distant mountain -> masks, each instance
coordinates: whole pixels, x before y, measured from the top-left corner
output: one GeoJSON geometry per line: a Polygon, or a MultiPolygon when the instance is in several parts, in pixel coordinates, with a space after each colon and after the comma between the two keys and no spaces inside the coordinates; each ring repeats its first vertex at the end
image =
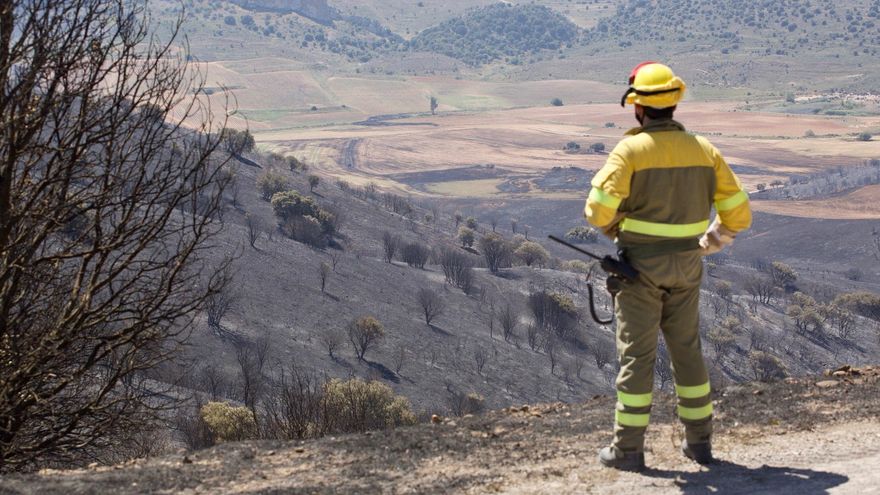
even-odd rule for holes
{"type": "Polygon", "coordinates": [[[765,0],[746,2],[739,0],[624,0],[606,17],[584,33],[580,46],[589,50],[583,54],[567,54],[569,59],[588,59],[593,73],[602,72],[613,61],[625,57],[630,62],[657,57],[693,69],[684,73],[696,82],[721,86],[778,87],[780,80],[795,82],[795,89],[840,88],[858,91],[873,91],[879,67],[875,62],[880,50],[880,0],[815,0],[810,2],[765,0]],[[607,61],[595,60],[610,55],[607,61]]]}
{"type": "Polygon", "coordinates": [[[790,0],[760,0],[752,2],[725,0],[627,0],[620,4],[614,14],[601,21],[584,36],[587,43],[609,42],[624,47],[633,45],[678,51],[700,47],[726,55],[745,53],[753,55],[792,55],[805,52],[839,52],[866,59],[876,56],[880,47],[880,31],[876,28],[880,20],[880,0],[835,1],[825,0],[809,2],[790,0]]]}
{"type": "Polygon", "coordinates": [[[320,23],[324,24],[328,24],[341,18],[340,13],[334,8],[328,4],[327,0],[230,0],[231,2],[249,10],[282,13],[296,13],[320,23]]]}
{"type": "Polygon", "coordinates": [[[555,50],[575,41],[578,34],[577,26],[561,14],[545,6],[537,5],[516,5],[499,3],[485,7],[471,10],[463,15],[445,21],[434,27],[424,30],[411,40],[410,47],[415,50],[430,51],[443,54],[463,61],[474,66],[480,65],[503,59],[517,63],[518,56],[542,50],[555,50]]]}

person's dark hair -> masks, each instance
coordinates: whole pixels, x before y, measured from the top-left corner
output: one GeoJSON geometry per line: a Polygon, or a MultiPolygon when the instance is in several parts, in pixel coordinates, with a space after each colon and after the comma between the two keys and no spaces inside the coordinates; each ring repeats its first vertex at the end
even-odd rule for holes
{"type": "Polygon", "coordinates": [[[644,107],[645,115],[649,118],[653,120],[662,119],[669,119],[673,117],[673,114],[677,106],[674,106],[661,109],[650,107],[644,107]]]}

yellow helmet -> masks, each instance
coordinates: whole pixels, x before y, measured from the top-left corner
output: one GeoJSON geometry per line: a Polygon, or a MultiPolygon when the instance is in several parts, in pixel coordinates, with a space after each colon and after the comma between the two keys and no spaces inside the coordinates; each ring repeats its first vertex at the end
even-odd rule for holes
{"type": "Polygon", "coordinates": [[[638,104],[644,106],[656,108],[667,108],[677,105],[685,93],[686,85],[682,79],[674,75],[673,71],[666,65],[655,62],[643,62],[634,68],[630,75],[629,82],[630,86],[621,99],[621,107],[627,104],[638,104]]]}

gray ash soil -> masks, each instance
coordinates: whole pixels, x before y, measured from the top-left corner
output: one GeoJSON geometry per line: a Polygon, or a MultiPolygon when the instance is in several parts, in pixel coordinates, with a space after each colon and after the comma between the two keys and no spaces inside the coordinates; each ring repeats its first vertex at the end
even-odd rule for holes
{"type": "Polygon", "coordinates": [[[648,471],[638,474],[603,469],[595,460],[595,451],[609,440],[614,398],[599,396],[580,404],[551,404],[510,408],[477,417],[456,418],[392,431],[343,436],[305,442],[249,442],[223,445],[194,453],[74,471],[43,471],[35,475],[5,477],[0,485],[0,494],[159,493],[320,493],[718,493],[879,493],[880,477],[880,367],[842,370],[834,376],[791,379],[775,384],[754,383],[727,388],[717,395],[715,451],[720,462],[705,468],[689,462],[678,453],[682,431],[673,418],[674,398],[668,395],[657,397],[647,444],[648,471]]]}

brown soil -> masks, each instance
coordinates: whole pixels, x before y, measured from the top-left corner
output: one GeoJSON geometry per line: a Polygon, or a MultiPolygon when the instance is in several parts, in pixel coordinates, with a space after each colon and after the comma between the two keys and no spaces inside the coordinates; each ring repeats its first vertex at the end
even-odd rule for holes
{"type": "Polygon", "coordinates": [[[684,459],[678,452],[681,429],[672,419],[673,399],[668,396],[657,398],[648,441],[648,471],[641,474],[624,473],[599,467],[594,452],[608,440],[614,399],[600,396],[585,403],[526,406],[393,431],[344,436],[308,442],[252,442],[224,445],[194,453],[75,471],[46,471],[26,477],[7,477],[0,486],[1,494],[154,493],[556,493],[878,493],[880,456],[880,367],[859,369],[845,368],[827,377],[788,380],[774,384],[751,384],[726,388],[716,400],[717,431],[714,450],[721,461],[704,469],[684,459]]]}

